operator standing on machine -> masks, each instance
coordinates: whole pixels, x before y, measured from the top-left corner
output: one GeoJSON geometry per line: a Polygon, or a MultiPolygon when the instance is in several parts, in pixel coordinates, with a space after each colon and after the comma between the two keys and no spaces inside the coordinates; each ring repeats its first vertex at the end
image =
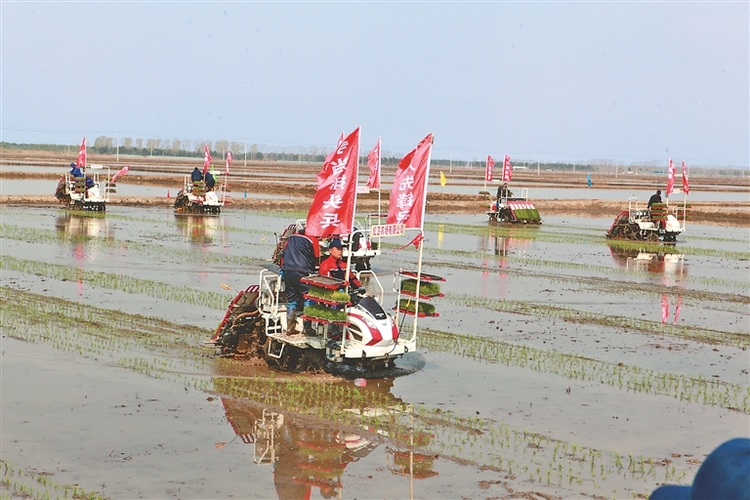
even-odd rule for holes
{"type": "Polygon", "coordinates": [[[304,296],[310,286],[301,282],[301,278],[309,276],[314,273],[320,257],[319,243],[316,237],[304,235],[304,228],[290,236],[283,253],[281,269],[283,273],[287,303],[287,332],[296,331],[295,325],[298,308],[302,307],[304,296]]]}

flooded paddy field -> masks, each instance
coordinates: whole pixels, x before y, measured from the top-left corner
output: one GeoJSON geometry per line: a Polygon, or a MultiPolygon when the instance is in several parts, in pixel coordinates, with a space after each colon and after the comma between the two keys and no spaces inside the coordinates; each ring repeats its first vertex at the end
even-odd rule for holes
{"type": "MultiPolygon", "coordinates": [[[[428,215],[423,271],[445,277],[443,298],[433,300],[440,317],[420,319],[419,350],[396,363],[422,369],[395,379],[345,380],[328,375],[285,374],[268,370],[265,365],[217,357],[207,344],[235,291],[256,282],[258,273],[273,251],[277,233],[304,213],[267,213],[227,209],[218,217],[175,216],[170,208],[111,206],[104,215],[72,213],[53,207],[0,206],[0,239],[2,359],[2,444],[3,494],[127,498],[643,498],[663,482],[689,484],[706,454],[728,438],[750,435],[750,343],[749,236],[746,227],[690,224],[674,246],[605,240],[611,219],[547,216],[540,227],[507,227],[487,223],[483,215],[428,215]]],[[[382,253],[371,265],[389,291],[393,272],[416,261],[414,248],[384,240],[382,253]]],[[[385,304],[395,304],[395,294],[388,292],[385,304]]]]}

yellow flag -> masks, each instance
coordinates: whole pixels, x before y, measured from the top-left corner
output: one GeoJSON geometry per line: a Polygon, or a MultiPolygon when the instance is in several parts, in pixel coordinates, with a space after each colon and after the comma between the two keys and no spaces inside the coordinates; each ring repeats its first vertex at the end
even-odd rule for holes
{"type": "Polygon", "coordinates": [[[440,179],[441,187],[444,187],[446,184],[446,178],[443,172],[441,170],[440,172],[440,179]]]}

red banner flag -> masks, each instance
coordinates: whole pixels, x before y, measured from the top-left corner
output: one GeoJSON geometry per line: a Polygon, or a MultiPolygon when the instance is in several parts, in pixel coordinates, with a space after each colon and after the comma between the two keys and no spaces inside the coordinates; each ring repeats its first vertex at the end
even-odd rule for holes
{"type": "Polygon", "coordinates": [[[380,179],[381,165],[381,139],[380,136],[372,151],[368,155],[368,166],[370,170],[370,176],[367,182],[367,187],[374,189],[380,189],[381,185],[380,179]]]}
{"type": "Polygon", "coordinates": [[[511,158],[506,154],[504,156],[502,181],[507,182],[511,181],[512,177],[512,171],[511,158]]]}
{"type": "Polygon", "coordinates": [[[211,163],[212,159],[207,143],[204,146],[204,161],[203,176],[207,173],[211,163]]]}
{"type": "Polygon", "coordinates": [[[690,190],[689,186],[688,175],[686,165],[684,160],[683,159],[681,164],[682,168],[682,182],[683,188],[682,188],[685,195],[689,194],[690,190]]]}
{"type": "Polygon", "coordinates": [[[128,164],[116,173],[114,175],[110,180],[111,183],[115,183],[119,177],[120,177],[128,173],[129,169],[129,164],[128,164]]]}
{"type": "Polygon", "coordinates": [[[671,158],[669,160],[667,185],[666,192],[665,196],[667,197],[674,191],[674,187],[676,170],[673,162],[671,158]]]}
{"type": "Polygon", "coordinates": [[[487,159],[485,177],[485,181],[490,182],[491,182],[493,178],[492,172],[493,166],[494,168],[495,163],[494,159],[489,155],[488,154],[487,159]]]}
{"type": "Polygon", "coordinates": [[[231,150],[227,150],[226,157],[226,165],[225,174],[229,174],[230,165],[233,160],[231,150]]]}
{"type": "Polygon", "coordinates": [[[318,189],[324,181],[330,177],[331,173],[331,161],[336,152],[344,140],[344,132],[342,132],[337,142],[337,146],[325,159],[322,167],[320,173],[316,176],[317,184],[318,189]]]}
{"type": "Polygon", "coordinates": [[[86,140],[85,136],[84,136],[80,147],[76,165],[79,167],[85,167],[87,163],[87,155],[86,140]]]}
{"type": "Polygon", "coordinates": [[[389,212],[386,220],[387,224],[404,223],[406,228],[413,228],[422,229],[426,202],[427,182],[429,175],[431,148],[434,134],[430,133],[411,151],[399,162],[390,196],[389,207],[389,212]]]}
{"type": "Polygon", "coordinates": [[[356,203],[356,189],[358,174],[360,134],[360,127],[341,140],[337,148],[327,159],[318,177],[319,183],[307,216],[305,234],[310,236],[323,237],[349,234],[353,231],[354,211],[356,203]],[[326,172],[326,178],[319,177],[326,172]]]}

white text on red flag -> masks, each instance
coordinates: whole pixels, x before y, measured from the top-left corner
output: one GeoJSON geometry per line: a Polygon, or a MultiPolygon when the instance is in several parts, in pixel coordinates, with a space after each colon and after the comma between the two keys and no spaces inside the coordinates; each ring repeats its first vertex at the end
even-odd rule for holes
{"type": "Polygon", "coordinates": [[[359,152],[359,140],[360,128],[358,127],[348,136],[342,139],[334,152],[328,157],[323,169],[319,175],[317,189],[307,216],[306,227],[306,235],[321,237],[350,234],[353,226],[354,210],[356,202],[356,187],[358,174],[359,152]],[[325,173],[325,177],[320,177],[325,173]]]}
{"type": "Polygon", "coordinates": [[[386,221],[389,224],[403,223],[407,229],[422,229],[427,188],[427,181],[429,174],[431,147],[433,142],[433,134],[428,134],[421,142],[400,161],[394,180],[394,184],[391,190],[389,205],[389,211],[386,221]]]}
{"type": "Polygon", "coordinates": [[[487,159],[485,177],[485,181],[487,182],[491,182],[493,178],[493,168],[495,164],[495,162],[493,158],[489,155],[488,154],[487,159]]]}

